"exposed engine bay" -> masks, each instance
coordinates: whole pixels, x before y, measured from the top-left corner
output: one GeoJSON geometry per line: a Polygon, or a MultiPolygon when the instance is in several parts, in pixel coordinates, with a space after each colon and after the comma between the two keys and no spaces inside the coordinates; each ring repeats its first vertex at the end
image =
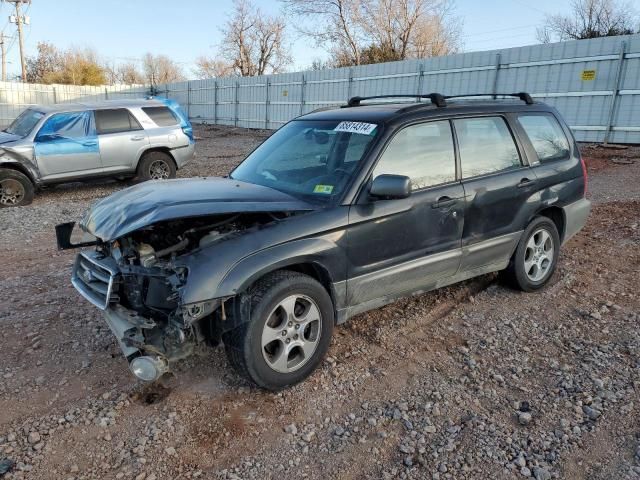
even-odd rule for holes
{"type": "Polygon", "coordinates": [[[220,330],[218,323],[226,318],[223,299],[186,306],[180,304],[180,290],[186,283],[188,272],[177,259],[182,255],[226,241],[237,236],[251,233],[295,214],[295,212],[251,212],[180,219],[147,226],[111,242],[98,242],[95,252],[79,254],[74,271],[73,284],[85,297],[104,310],[106,319],[116,336],[125,355],[131,362],[131,369],[140,379],[153,380],[168,370],[170,363],[190,355],[195,345],[203,342],[216,343],[220,330]],[[151,373],[136,370],[147,368],[151,373]],[[105,291],[104,299],[99,295],[105,291]]]}

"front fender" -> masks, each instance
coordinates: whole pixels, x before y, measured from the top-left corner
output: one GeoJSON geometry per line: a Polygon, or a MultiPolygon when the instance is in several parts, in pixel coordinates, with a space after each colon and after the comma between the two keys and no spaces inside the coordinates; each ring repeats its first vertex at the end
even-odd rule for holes
{"type": "Polygon", "coordinates": [[[214,274],[207,274],[207,269],[201,269],[190,271],[187,283],[183,292],[182,299],[184,304],[199,302],[215,298],[235,296],[244,291],[259,278],[272,271],[296,265],[305,264],[313,265],[324,270],[330,279],[336,299],[336,303],[341,304],[344,297],[341,285],[345,286],[347,260],[345,250],[342,245],[343,231],[335,231],[318,237],[300,239],[270,247],[248,255],[233,265],[221,276],[214,274]]]}

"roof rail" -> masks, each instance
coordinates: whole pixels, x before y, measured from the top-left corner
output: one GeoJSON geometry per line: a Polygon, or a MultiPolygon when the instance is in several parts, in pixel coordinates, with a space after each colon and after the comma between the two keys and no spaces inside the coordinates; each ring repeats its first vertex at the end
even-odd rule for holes
{"type": "Polygon", "coordinates": [[[447,99],[454,98],[477,97],[486,97],[490,96],[495,99],[497,96],[501,96],[516,97],[523,101],[528,105],[534,104],[534,102],[530,94],[526,92],[519,92],[517,93],[500,93],[478,94],[458,95],[446,96],[443,98],[447,99]]]}
{"type": "Polygon", "coordinates": [[[389,95],[383,95],[360,97],[358,96],[350,98],[346,106],[351,107],[360,106],[361,102],[365,100],[375,99],[390,98],[411,98],[416,99],[425,98],[429,98],[433,104],[434,104],[438,107],[445,107],[446,105],[445,97],[438,93],[428,93],[430,94],[407,95],[409,94],[389,95]]]}

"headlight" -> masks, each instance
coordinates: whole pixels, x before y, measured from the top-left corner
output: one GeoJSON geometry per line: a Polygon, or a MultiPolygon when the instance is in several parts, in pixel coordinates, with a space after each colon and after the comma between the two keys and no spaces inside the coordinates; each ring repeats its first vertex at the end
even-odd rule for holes
{"type": "Polygon", "coordinates": [[[185,305],[182,307],[185,323],[185,324],[189,324],[206,316],[212,313],[215,309],[220,304],[220,300],[216,299],[213,300],[185,305]]]}

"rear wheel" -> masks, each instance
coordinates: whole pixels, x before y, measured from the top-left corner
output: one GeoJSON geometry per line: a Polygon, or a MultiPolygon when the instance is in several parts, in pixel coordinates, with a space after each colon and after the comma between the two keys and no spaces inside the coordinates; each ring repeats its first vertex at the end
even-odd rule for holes
{"type": "Polygon", "coordinates": [[[34,194],[34,187],[29,178],[19,171],[8,169],[0,169],[0,207],[26,206],[32,202],[34,194]]]}
{"type": "Polygon", "coordinates": [[[158,180],[176,178],[176,167],[173,158],[167,153],[160,151],[153,151],[144,155],[140,162],[138,169],[138,176],[143,180],[158,180]]]}
{"type": "Polygon", "coordinates": [[[330,297],[324,287],[311,277],[293,271],[278,271],[259,280],[249,291],[251,297],[250,318],[243,318],[240,326],[223,335],[227,355],[234,368],[242,375],[263,388],[277,390],[296,384],[310,375],[320,362],[328,350],[334,324],[333,305],[330,297]]]}
{"type": "Polygon", "coordinates": [[[539,289],[545,286],[555,271],[560,247],[560,240],[556,224],[550,219],[542,216],[534,218],[525,230],[507,269],[503,272],[505,280],[512,286],[521,290],[531,292],[539,289]]]}

